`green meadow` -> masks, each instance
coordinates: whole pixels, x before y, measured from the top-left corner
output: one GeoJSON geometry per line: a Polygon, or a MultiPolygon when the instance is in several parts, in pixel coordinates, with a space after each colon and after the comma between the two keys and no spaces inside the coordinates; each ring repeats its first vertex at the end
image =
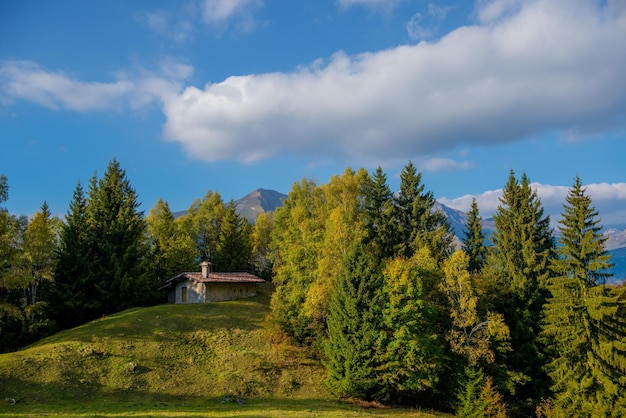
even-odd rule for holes
{"type": "Polygon", "coordinates": [[[324,370],[319,361],[312,358],[302,349],[272,333],[266,325],[271,287],[265,284],[258,297],[237,301],[203,304],[165,305],[127,310],[51,336],[21,351],[0,355],[0,417],[213,417],[388,416],[407,417],[434,416],[434,413],[407,409],[385,408],[380,406],[345,402],[330,396],[324,384],[324,370]]]}

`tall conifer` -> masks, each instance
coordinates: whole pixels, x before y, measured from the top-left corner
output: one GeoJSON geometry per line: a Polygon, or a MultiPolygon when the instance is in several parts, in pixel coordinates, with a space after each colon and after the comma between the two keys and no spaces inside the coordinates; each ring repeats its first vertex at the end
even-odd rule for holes
{"type": "Polygon", "coordinates": [[[395,248],[394,254],[410,258],[419,248],[427,247],[438,262],[441,262],[452,253],[451,245],[453,238],[450,226],[445,217],[441,212],[434,210],[435,200],[432,191],[424,191],[425,187],[421,182],[421,173],[418,173],[413,163],[409,161],[400,174],[401,183],[398,195],[395,199],[395,223],[396,227],[395,248]]]}
{"type": "Polygon", "coordinates": [[[97,317],[98,296],[95,288],[88,283],[88,273],[92,250],[88,243],[88,227],[86,217],[87,202],[82,185],[78,183],[76,187],[65,218],[65,223],[61,229],[58,250],[56,254],[56,266],[53,286],[51,290],[51,300],[49,306],[53,318],[61,329],[78,325],[86,319],[97,317]]]}
{"type": "Polygon", "coordinates": [[[465,224],[465,229],[463,243],[463,249],[468,256],[468,271],[471,273],[476,273],[480,272],[485,262],[487,250],[485,243],[485,235],[482,228],[482,218],[479,214],[478,206],[475,197],[472,201],[470,210],[468,213],[467,220],[465,224]]]}
{"type": "Polygon", "coordinates": [[[573,416],[626,416],[626,322],[623,304],[605,285],[605,279],[610,276],[610,257],[604,246],[606,239],[601,233],[600,219],[578,176],[566,199],[563,216],[559,223],[561,245],[558,249],[559,258],[552,263],[556,276],[548,281],[551,297],[545,307],[544,337],[552,343],[552,358],[548,366],[555,398],[555,405],[562,414],[573,416]]]}
{"type": "Polygon", "coordinates": [[[554,241],[549,223],[549,217],[544,215],[544,211],[537,193],[531,188],[529,179],[524,172],[519,182],[512,171],[504,188],[499,207],[493,218],[497,229],[491,237],[494,247],[488,258],[490,273],[496,277],[498,294],[493,297],[494,309],[504,315],[506,323],[511,332],[511,344],[514,350],[505,359],[506,366],[513,376],[509,383],[515,386],[516,398],[525,404],[520,406],[529,408],[526,412],[547,392],[546,377],[543,371],[543,349],[538,338],[539,333],[542,307],[547,297],[547,281],[550,275],[550,261],[554,256],[554,241]]]}
{"type": "Polygon", "coordinates": [[[364,184],[364,206],[365,226],[367,233],[365,238],[365,242],[370,243],[380,258],[384,258],[393,256],[397,240],[397,227],[395,221],[395,210],[394,206],[393,195],[387,183],[387,177],[380,166],[376,170],[364,184]]]}
{"type": "Polygon", "coordinates": [[[142,212],[138,210],[140,204],[136,194],[119,162],[114,158],[108,165],[103,177],[99,180],[94,176],[90,184],[88,204],[86,214],[90,246],[93,258],[89,260],[88,283],[96,289],[99,305],[97,310],[99,315],[111,313],[153,300],[155,289],[150,282],[147,269],[145,234],[146,225],[142,212]]]}
{"type": "Polygon", "coordinates": [[[327,323],[328,331],[328,339],[326,347],[328,383],[332,391],[339,396],[354,397],[369,400],[379,391],[378,366],[376,359],[376,345],[381,335],[382,307],[381,292],[383,281],[378,260],[363,245],[357,244],[345,258],[343,271],[338,275],[331,297],[327,323]]]}

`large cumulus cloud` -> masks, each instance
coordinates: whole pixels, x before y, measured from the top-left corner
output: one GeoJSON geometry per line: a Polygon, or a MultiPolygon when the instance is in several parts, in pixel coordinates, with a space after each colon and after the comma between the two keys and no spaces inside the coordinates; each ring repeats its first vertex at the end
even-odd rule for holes
{"type": "Polygon", "coordinates": [[[446,150],[460,144],[488,144],[513,141],[552,131],[579,138],[624,128],[626,103],[626,9],[617,1],[600,2],[581,0],[498,0],[480,3],[476,10],[476,24],[458,28],[437,41],[401,46],[387,50],[351,56],[340,53],[289,73],[269,73],[234,76],[201,88],[190,86],[164,104],[166,137],[183,145],[192,156],[210,161],[230,159],[252,161],[283,153],[306,155],[343,155],[349,157],[403,158],[446,150]]]}

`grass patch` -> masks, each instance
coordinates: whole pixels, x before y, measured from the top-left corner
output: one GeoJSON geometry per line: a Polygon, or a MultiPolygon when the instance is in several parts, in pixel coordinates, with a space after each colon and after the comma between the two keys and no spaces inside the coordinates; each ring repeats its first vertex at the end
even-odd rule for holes
{"type": "Polygon", "coordinates": [[[264,325],[269,308],[271,285],[264,285],[258,297],[243,300],[215,303],[180,305],[164,305],[124,311],[51,336],[22,351],[0,355],[0,417],[31,417],[48,416],[71,417],[95,417],[264,416],[268,417],[313,416],[417,416],[416,411],[387,409],[368,409],[338,402],[329,395],[323,383],[325,374],[320,362],[308,357],[304,351],[285,342],[272,342],[264,325]]]}

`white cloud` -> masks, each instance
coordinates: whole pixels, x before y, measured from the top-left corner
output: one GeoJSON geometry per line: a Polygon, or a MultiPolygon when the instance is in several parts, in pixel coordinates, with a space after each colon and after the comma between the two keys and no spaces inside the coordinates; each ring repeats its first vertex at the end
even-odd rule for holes
{"type": "Polygon", "coordinates": [[[444,20],[451,8],[447,7],[442,7],[429,3],[427,16],[425,16],[420,13],[416,13],[409,21],[406,26],[407,31],[411,39],[416,40],[428,40],[434,37],[438,32],[438,23],[444,20]]]}
{"type": "Polygon", "coordinates": [[[94,82],[85,82],[76,80],[66,73],[60,72],[47,72],[34,63],[22,61],[4,61],[0,67],[0,77],[3,95],[10,98],[31,101],[52,109],[65,109],[83,111],[99,110],[115,108],[122,99],[134,89],[132,83],[124,80],[118,80],[110,83],[94,82]]]}
{"type": "Polygon", "coordinates": [[[261,0],[204,0],[202,12],[204,21],[209,24],[223,27],[233,23],[240,32],[250,32],[256,27],[257,23],[254,18],[253,12],[264,4],[261,0]]]}
{"type": "MultiPolygon", "coordinates": [[[[623,224],[626,217],[626,183],[592,183],[585,186],[587,195],[591,197],[593,206],[599,211],[599,217],[604,225],[623,224]]],[[[472,199],[476,198],[482,218],[492,217],[500,203],[499,199],[502,195],[502,188],[485,192],[479,195],[465,195],[454,199],[442,198],[436,199],[441,203],[452,208],[466,212],[470,209],[472,199]]],[[[560,219],[563,208],[570,186],[560,186],[546,185],[539,183],[532,183],[531,188],[535,190],[540,198],[546,214],[550,215],[553,226],[560,219]]]]}
{"type": "Polygon", "coordinates": [[[119,72],[111,82],[93,82],[83,81],[68,73],[61,71],[47,71],[35,63],[27,61],[0,61],[0,94],[5,102],[16,100],[30,101],[49,108],[85,112],[103,110],[122,110],[127,107],[140,108],[155,102],[159,103],[176,95],[181,90],[181,82],[193,73],[193,68],[172,58],[165,58],[159,65],[156,72],[141,69],[134,71],[119,72]]]}
{"type": "Polygon", "coordinates": [[[424,19],[422,13],[416,13],[409,21],[406,26],[407,31],[410,37],[415,40],[424,40],[429,39],[433,37],[433,32],[431,28],[426,27],[421,23],[424,19]]]}
{"type": "Polygon", "coordinates": [[[199,88],[190,86],[165,104],[166,137],[183,145],[193,157],[210,161],[229,159],[252,161],[285,152],[314,157],[333,155],[360,159],[375,156],[379,159],[406,158],[452,149],[456,146],[510,142],[549,131],[606,132],[624,128],[626,86],[623,76],[626,72],[626,11],[584,0],[536,0],[523,2],[490,2],[493,8],[497,3],[519,5],[484,14],[485,25],[461,27],[438,40],[353,56],[338,53],[322,64],[318,61],[291,73],[269,73],[234,77],[199,88]]]}
{"type": "MultiPolygon", "coordinates": [[[[193,33],[193,24],[189,16],[174,16],[165,12],[158,11],[147,14],[141,18],[149,28],[158,33],[162,36],[174,40],[175,42],[182,43],[191,37],[193,33]]],[[[187,12],[187,8],[183,8],[183,12],[187,12]]]]}

